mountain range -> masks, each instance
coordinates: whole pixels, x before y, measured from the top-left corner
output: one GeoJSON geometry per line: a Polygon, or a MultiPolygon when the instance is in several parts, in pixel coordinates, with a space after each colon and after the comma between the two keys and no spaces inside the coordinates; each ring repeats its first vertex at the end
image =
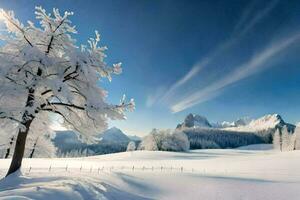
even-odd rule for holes
{"type": "MultiPolygon", "coordinates": [[[[289,131],[294,131],[295,125],[285,122],[279,114],[269,114],[259,118],[251,120],[248,118],[241,118],[235,121],[231,122],[226,121],[222,122],[211,123],[206,117],[195,114],[190,114],[185,117],[183,122],[177,125],[177,130],[182,130],[188,137],[191,143],[191,147],[198,148],[204,148],[202,143],[200,147],[199,144],[194,142],[196,140],[210,140],[214,137],[213,141],[221,148],[230,148],[242,145],[260,143],[271,143],[273,134],[278,127],[280,129],[286,125],[289,131]],[[239,138],[240,143],[236,143],[237,137],[239,138]],[[226,136],[226,144],[222,144],[226,136]]],[[[97,143],[93,144],[87,144],[79,139],[75,132],[71,131],[57,131],[56,136],[53,141],[59,152],[63,155],[74,150],[80,152],[84,150],[91,152],[91,155],[95,155],[125,151],[129,142],[134,141],[137,143],[142,139],[137,136],[128,136],[119,129],[115,127],[113,127],[103,132],[95,135],[97,143]]]]}
{"type": "Polygon", "coordinates": [[[234,131],[245,132],[257,132],[264,131],[272,129],[281,128],[286,125],[290,131],[291,130],[295,128],[295,125],[285,122],[282,117],[278,114],[269,114],[264,116],[257,119],[250,120],[249,118],[242,118],[232,122],[228,122],[224,121],[225,122],[210,123],[207,119],[206,117],[200,115],[194,114],[188,114],[185,119],[183,123],[177,125],[177,129],[186,127],[189,128],[193,127],[202,128],[214,128],[234,131]]]}
{"type": "Polygon", "coordinates": [[[95,154],[112,153],[116,152],[125,151],[128,143],[131,141],[138,141],[141,139],[136,136],[128,136],[119,129],[115,127],[113,127],[101,133],[95,135],[96,141],[98,141],[94,144],[89,144],[84,142],[80,140],[75,132],[70,130],[66,131],[56,131],[56,135],[53,141],[58,150],[62,154],[75,150],[79,151],[83,151],[84,149],[88,149],[95,154]]]}

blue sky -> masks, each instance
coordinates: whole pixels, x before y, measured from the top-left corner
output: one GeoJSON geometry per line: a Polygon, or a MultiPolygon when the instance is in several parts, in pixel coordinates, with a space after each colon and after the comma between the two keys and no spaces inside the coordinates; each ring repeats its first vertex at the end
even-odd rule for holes
{"type": "Polygon", "coordinates": [[[103,1],[75,0],[27,1],[1,0],[0,7],[5,9],[14,10],[18,18],[23,22],[34,19],[34,7],[39,4],[50,11],[53,7],[75,12],[71,19],[76,26],[79,34],[75,36],[79,43],[83,43],[94,34],[94,30],[98,30],[102,37],[102,44],[108,47],[107,56],[107,63],[123,62],[123,75],[115,76],[110,84],[104,79],[100,84],[108,90],[110,102],[118,103],[123,94],[136,100],[136,109],[133,113],[129,113],[127,121],[111,122],[111,126],[117,126],[129,134],[145,135],[153,128],[174,128],[190,112],[200,114],[207,117],[211,122],[222,121],[230,121],[242,117],[256,118],[269,113],[280,113],[286,121],[294,123],[300,121],[300,4],[298,0],[242,1],[238,0],[206,1],[129,0],[112,0],[103,1]]]}

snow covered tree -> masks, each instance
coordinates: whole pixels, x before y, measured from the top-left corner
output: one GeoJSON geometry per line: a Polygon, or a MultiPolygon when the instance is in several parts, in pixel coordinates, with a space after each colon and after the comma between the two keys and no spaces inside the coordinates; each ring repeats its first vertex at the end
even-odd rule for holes
{"type": "Polygon", "coordinates": [[[13,150],[15,144],[16,136],[17,126],[18,125],[9,123],[9,121],[1,121],[0,119],[0,152],[1,158],[7,158],[11,157],[11,154],[13,150]]]}
{"type": "Polygon", "coordinates": [[[9,156],[14,143],[15,136],[13,135],[10,139],[10,141],[7,147],[6,152],[4,157],[6,160],[9,156]]]}
{"type": "Polygon", "coordinates": [[[157,144],[157,143],[153,134],[150,134],[144,137],[139,145],[138,149],[141,150],[156,151],[158,151],[159,150],[157,144]]]}
{"type": "Polygon", "coordinates": [[[153,129],[150,134],[143,138],[140,144],[139,148],[140,150],[159,151],[188,151],[190,146],[189,140],[188,139],[186,135],[180,131],[177,131],[173,132],[170,130],[163,130],[153,129]]]}
{"type": "Polygon", "coordinates": [[[135,151],[136,149],[136,145],[134,141],[130,141],[128,144],[127,149],[127,151],[135,151]]]}
{"type": "Polygon", "coordinates": [[[56,148],[51,140],[52,139],[50,135],[39,135],[35,140],[31,140],[31,141],[28,139],[27,143],[32,145],[26,145],[27,147],[25,150],[25,155],[28,155],[29,158],[51,158],[56,156],[56,148]]]}
{"type": "Polygon", "coordinates": [[[286,126],[284,126],[281,131],[282,145],[282,151],[288,151],[289,144],[290,142],[289,133],[286,126]]]}
{"type": "Polygon", "coordinates": [[[273,137],[273,148],[281,151],[282,149],[281,142],[281,138],[280,133],[278,129],[276,129],[274,134],[273,137]]]}
{"type": "Polygon", "coordinates": [[[294,133],[289,133],[287,126],[284,126],[282,129],[282,150],[285,151],[291,151],[295,149],[296,134],[294,133]]]}
{"type": "Polygon", "coordinates": [[[25,154],[24,152],[25,157],[34,158],[32,157],[38,158],[42,157],[44,158],[55,157],[56,153],[56,148],[53,143],[52,140],[53,139],[55,135],[54,131],[50,128],[51,121],[48,118],[47,113],[43,113],[45,114],[45,118],[42,122],[38,120],[35,120],[31,123],[30,132],[28,133],[27,140],[25,148],[25,154]]]}
{"type": "Polygon", "coordinates": [[[293,134],[290,135],[290,142],[288,148],[289,152],[290,151],[296,150],[296,141],[297,135],[293,133],[293,134]]]}
{"type": "Polygon", "coordinates": [[[190,143],[190,148],[192,149],[219,148],[236,148],[242,146],[253,144],[264,143],[265,141],[259,136],[253,133],[247,132],[243,132],[227,130],[210,128],[204,128],[200,127],[194,128],[186,128],[176,131],[180,131],[182,132],[187,136],[190,143]]]}
{"type": "Polygon", "coordinates": [[[98,85],[101,78],[107,78],[111,81],[111,74],[121,74],[121,63],[115,64],[111,67],[104,62],[106,47],[99,47],[100,36],[96,31],[96,37],[88,40],[88,45],[82,45],[78,47],[74,38],[76,31],[69,18],[74,13],[66,11],[62,16],[57,9],[53,9],[53,14],[47,14],[45,10],[40,7],[36,7],[35,14],[41,25],[37,26],[32,22],[29,22],[25,25],[16,19],[13,12],[1,10],[0,15],[5,24],[6,29],[0,35],[1,42],[0,53],[1,68],[0,69],[0,117],[3,121],[17,124],[17,137],[12,161],[9,169],[7,175],[11,174],[21,167],[27,137],[29,132],[33,131],[32,123],[34,122],[38,125],[48,120],[49,114],[54,114],[59,116],[64,120],[64,124],[67,128],[75,130],[82,139],[90,142],[94,141],[92,135],[107,128],[107,119],[117,120],[126,118],[123,112],[134,109],[134,102],[132,99],[126,104],[124,96],[119,105],[113,105],[106,102],[107,92],[98,85]]]}
{"type": "Polygon", "coordinates": [[[297,125],[294,132],[295,138],[295,142],[294,149],[296,150],[300,150],[300,127],[298,126],[297,125]]]}
{"type": "Polygon", "coordinates": [[[177,151],[175,152],[182,151],[188,151],[190,147],[190,144],[186,135],[183,133],[179,131],[175,131],[173,134],[167,133],[164,138],[162,142],[161,150],[168,151],[177,151]]]}

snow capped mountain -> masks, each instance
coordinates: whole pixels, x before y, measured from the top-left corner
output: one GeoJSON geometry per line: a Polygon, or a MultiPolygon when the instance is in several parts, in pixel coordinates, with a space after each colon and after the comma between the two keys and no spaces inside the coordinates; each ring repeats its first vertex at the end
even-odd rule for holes
{"type": "Polygon", "coordinates": [[[190,127],[209,128],[223,128],[236,127],[245,126],[249,124],[250,122],[249,118],[245,117],[246,118],[241,118],[235,121],[231,122],[225,121],[221,122],[211,123],[208,121],[206,117],[200,115],[194,114],[191,114],[187,115],[183,123],[177,125],[177,128],[181,128],[186,127],[190,128],[190,127]]]}
{"type": "MultiPolygon", "coordinates": [[[[116,142],[114,143],[121,142],[129,142],[130,140],[128,136],[124,134],[121,130],[115,127],[113,127],[109,129],[95,136],[100,140],[97,141],[102,142],[116,142]]],[[[57,143],[60,143],[61,145],[68,144],[78,144],[82,143],[78,138],[75,132],[71,131],[57,131],[56,134],[57,132],[55,139],[53,140],[57,143]]]]}
{"type": "Polygon", "coordinates": [[[212,126],[209,122],[205,117],[199,115],[189,114],[185,119],[183,123],[181,124],[179,124],[178,123],[177,128],[190,127],[196,127],[211,128],[212,126]]]}
{"type": "MultiPolygon", "coordinates": [[[[206,118],[198,115],[189,114],[185,119],[183,123],[178,125],[177,128],[181,130],[191,132],[194,134],[188,139],[192,140],[196,140],[204,135],[208,137],[208,134],[210,138],[214,133],[218,137],[223,137],[226,135],[223,133],[229,134],[231,138],[234,134],[236,138],[237,135],[253,134],[258,137],[265,143],[272,143],[272,136],[276,129],[282,129],[285,125],[289,132],[293,132],[295,128],[295,125],[291,124],[285,122],[280,115],[276,114],[269,114],[257,119],[251,121],[247,118],[243,118],[236,120],[238,121],[230,122],[214,123],[210,124],[206,118]]],[[[252,138],[249,144],[258,140],[252,140],[252,138]]]]}
{"type": "Polygon", "coordinates": [[[257,119],[251,120],[248,118],[241,118],[233,122],[228,122],[226,121],[214,123],[210,123],[205,117],[198,115],[190,114],[185,118],[184,122],[178,125],[177,128],[189,127],[208,128],[214,128],[234,131],[245,132],[259,132],[269,130],[274,130],[277,128],[281,128],[286,125],[287,126],[289,130],[293,130],[295,126],[292,124],[286,123],[279,114],[269,114],[257,119]]]}
{"type": "Polygon", "coordinates": [[[90,152],[94,152],[95,155],[125,151],[128,143],[130,140],[121,130],[115,127],[113,127],[97,135],[96,136],[97,139],[95,144],[88,144],[80,140],[77,136],[75,132],[71,131],[56,131],[56,136],[53,140],[54,143],[60,153],[63,154],[76,150],[77,150],[81,151],[85,149],[89,149],[90,152]]]}
{"type": "Polygon", "coordinates": [[[293,129],[294,125],[290,124],[285,122],[279,114],[269,114],[255,120],[253,120],[248,124],[240,126],[234,127],[228,127],[224,129],[228,130],[232,130],[248,132],[253,132],[264,131],[272,129],[281,128],[285,125],[289,128],[287,129],[293,129]]]}
{"type": "Polygon", "coordinates": [[[211,123],[212,125],[212,127],[217,128],[223,128],[236,127],[248,125],[250,122],[249,118],[241,118],[237,120],[232,122],[224,121],[220,123],[220,122],[215,123],[211,123]]]}
{"type": "Polygon", "coordinates": [[[129,139],[132,141],[140,141],[143,139],[141,137],[134,135],[128,135],[129,139]]]}
{"type": "Polygon", "coordinates": [[[246,118],[241,118],[237,120],[234,122],[234,126],[236,126],[236,127],[248,125],[251,121],[248,117],[244,117],[246,118]]]}
{"type": "Polygon", "coordinates": [[[97,135],[96,137],[100,139],[101,142],[123,142],[125,143],[130,141],[129,137],[126,135],[119,129],[115,127],[113,127],[97,135]]]}
{"type": "Polygon", "coordinates": [[[235,123],[234,122],[230,122],[224,121],[220,124],[219,125],[220,128],[233,127],[235,126],[235,123]]]}
{"type": "Polygon", "coordinates": [[[258,119],[254,120],[253,120],[249,123],[249,127],[252,127],[258,129],[263,130],[276,127],[277,126],[281,126],[285,125],[285,123],[280,115],[276,114],[268,114],[270,115],[266,115],[258,119]]]}

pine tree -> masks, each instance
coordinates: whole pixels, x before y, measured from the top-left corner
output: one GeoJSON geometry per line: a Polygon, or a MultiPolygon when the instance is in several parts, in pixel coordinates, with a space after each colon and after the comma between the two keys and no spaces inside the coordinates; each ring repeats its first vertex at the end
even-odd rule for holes
{"type": "Polygon", "coordinates": [[[276,129],[274,134],[273,137],[273,148],[276,149],[280,150],[280,151],[282,150],[281,145],[281,138],[280,133],[278,129],[276,129]]]}
{"type": "Polygon", "coordinates": [[[286,130],[284,126],[281,131],[282,145],[282,151],[287,151],[287,148],[289,143],[289,139],[287,130],[286,130]]]}

